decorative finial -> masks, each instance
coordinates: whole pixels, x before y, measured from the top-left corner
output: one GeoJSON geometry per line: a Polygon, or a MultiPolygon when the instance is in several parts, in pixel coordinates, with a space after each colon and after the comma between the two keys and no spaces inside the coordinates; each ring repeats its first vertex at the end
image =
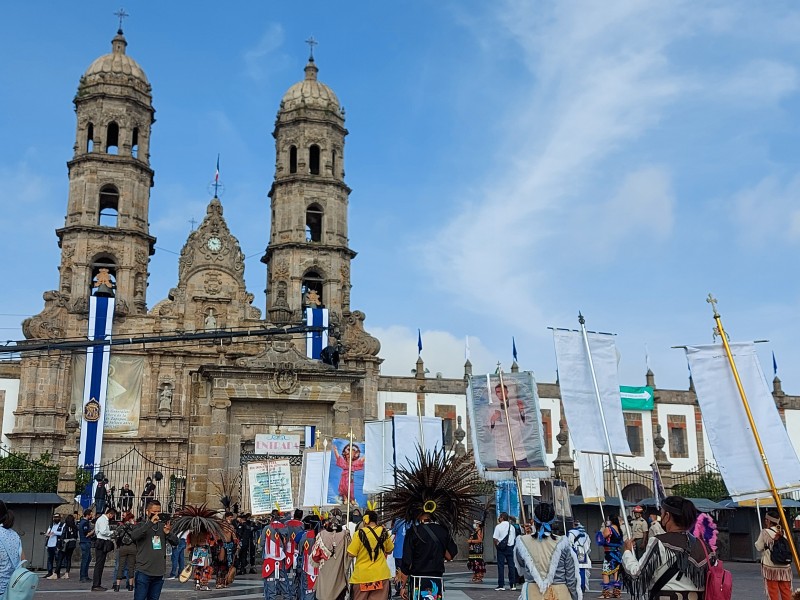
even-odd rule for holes
{"type": "Polygon", "coordinates": [[[718,302],[713,296],[710,292],[706,300],[707,303],[711,304],[714,318],[719,317],[719,313],[717,312],[717,308],[716,306],[718,302]]]}
{"type": "Polygon", "coordinates": [[[585,319],[581,312],[579,310],[579,317],[578,315],[579,320],[579,324],[584,325],[585,323],[585,319]]]}
{"type": "Polygon", "coordinates": [[[313,51],[314,47],[314,46],[318,45],[318,42],[314,39],[312,34],[305,42],[309,45],[310,51],[309,61],[314,61],[313,51]]]}
{"type": "Polygon", "coordinates": [[[125,12],[124,8],[121,8],[113,14],[118,17],[119,21],[118,34],[123,34],[123,24],[124,18],[131,16],[125,12]]]}

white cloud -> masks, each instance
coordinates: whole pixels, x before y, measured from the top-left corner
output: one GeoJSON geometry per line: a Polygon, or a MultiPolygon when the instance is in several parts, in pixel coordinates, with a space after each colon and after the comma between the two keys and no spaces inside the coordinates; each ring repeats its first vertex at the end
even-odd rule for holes
{"type": "MultiPolygon", "coordinates": [[[[394,325],[387,327],[372,327],[369,332],[381,341],[380,357],[384,359],[381,368],[381,375],[411,376],[417,360],[417,331],[404,326],[394,325]]],[[[426,376],[433,377],[438,373],[447,378],[459,378],[464,376],[465,352],[465,337],[458,337],[446,331],[430,330],[422,330],[423,349],[422,356],[425,366],[431,372],[426,376]]],[[[477,374],[494,370],[496,359],[477,337],[469,336],[470,361],[473,365],[473,372],[477,374]]]]}
{"type": "Polygon", "coordinates": [[[714,92],[724,98],[749,104],[772,106],[797,90],[799,81],[797,69],[788,64],[770,60],[753,60],[744,65],[740,70],[719,86],[714,92]]]}
{"type": "Polygon", "coordinates": [[[795,242],[800,240],[800,209],[797,202],[800,197],[800,175],[796,175],[787,182],[781,182],[778,177],[772,175],[762,179],[758,184],[737,194],[734,198],[734,218],[738,225],[741,238],[745,243],[755,245],[766,241],[786,239],[795,242]]]}
{"type": "Polygon", "coordinates": [[[281,59],[275,56],[276,52],[282,45],[284,41],[284,32],[282,26],[276,23],[270,23],[254,47],[247,50],[244,54],[245,72],[248,77],[258,82],[263,81],[271,70],[271,66],[270,61],[275,62],[281,59]]]}
{"type": "Polygon", "coordinates": [[[616,184],[603,180],[600,166],[625,144],[636,139],[658,122],[665,107],[683,90],[685,82],[667,59],[665,48],[686,29],[680,4],[643,4],[633,1],[581,7],[559,2],[545,15],[540,6],[521,0],[508,3],[499,35],[512,35],[517,41],[529,70],[519,75],[531,84],[509,102],[505,137],[498,141],[498,154],[511,158],[502,171],[483,182],[481,193],[444,227],[437,239],[424,247],[428,267],[443,288],[463,290],[463,301],[474,309],[512,317],[522,311],[529,314],[528,325],[532,330],[541,327],[540,310],[529,294],[509,294],[507,289],[532,290],[542,283],[544,274],[536,269],[551,268],[554,262],[535,259],[547,255],[551,240],[574,235],[575,214],[596,207],[596,192],[590,185],[599,181],[621,190],[607,208],[619,212],[630,209],[636,194],[648,201],[626,217],[631,226],[641,221],[646,208],[667,216],[662,233],[670,232],[672,197],[667,176],[656,169],[645,169],[616,184]],[[644,197],[642,187],[655,182],[660,188],[644,197]],[[508,285],[491,285],[502,280],[508,285]]]}

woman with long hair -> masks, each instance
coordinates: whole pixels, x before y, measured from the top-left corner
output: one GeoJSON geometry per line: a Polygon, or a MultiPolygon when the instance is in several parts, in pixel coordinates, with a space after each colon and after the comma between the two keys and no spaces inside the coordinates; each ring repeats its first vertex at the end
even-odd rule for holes
{"type": "Polygon", "coordinates": [[[601,598],[620,598],[622,583],[619,576],[622,556],[623,537],[618,515],[610,515],[601,533],[603,541],[602,546],[604,550],[604,559],[602,565],[602,591],[601,598]]]}
{"type": "Polygon", "coordinates": [[[71,567],[71,563],[73,554],[77,546],[79,535],[77,526],[74,516],[70,514],[66,516],[64,525],[62,528],[57,545],[58,551],[56,561],[57,565],[56,570],[56,574],[57,578],[61,578],[61,571],[63,565],[65,569],[64,578],[68,580],[71,567]]]}
{"type": "Polygon", "coordinates": [[[484,537],[484,526],[483,522],[479,520],[475,520],[473,524],[473,531],[468,541],[468,559],[467,568],[473,572],[472,582],[482,582],[486,571],[484,556],[484,549],[483,545],[484,537]]]}
{"type": "Polygon", "coordinates": [[[712,554],[703,541],[690,533],[699,514],[692,501],[679,496],[669,496],[661,503],[661,522],[666,533],[650,537],[640,560],[635,557],[633,540],[626,540],[622,561],[623,568],[622,577],[626,589],[634,600],[641,600],[662,595],[678,600],[687,600],[698,597],[697,592],[704,592],[708,566],[708,555],[712,554]]]}
{"type": "Polygon", "coordinates": [[[387,555],[393,551],[394,547],[389,530],[378,524],[378,514],[373,510],[369,510],[364,513],[361,523],[347,549],[347,554],[355,558],[353,571],[350,578],[351,590],[351,599],[356,600],[389,600],[391,588],[390,583],[391,574],[387,559],[387,555]]]}
{"type": "Polygon", "coordinates": [[[118,548],[118,557],[116,581],[113,585],[112,589],[118,593],[124,580],[123,574],[127,567],[127,574],[128,580],[126,589],[131,592],[134,587],[135,567],[137,551],[136,545],[131,535],[131,532],[136,523],[135,517],[131,511],[123,513],[120,524],[115,533],[116,541],[118,548]]]}
{"type": "Polygon", "coordinates": [[[12,528],[14,521],[14,516],[5,503],[0,500],[0,597],[4,597],[12,574],[20,562],[24,558],[20,536],[12,528]]]}
{"type": "Polygon", "coordinates": [[[534,533],[520,536],[514,547],[514,559],[519,573],[524,577],[525,581],[520,597],[529,600],[577,600],[580,596],[580,588],[578,582],[578,562],[567,537],[558,537],[552,533],[551,524],[556,518],[554,506],[549,503],[540,503],[535,507],[533,517],[534,533]]]}
{"type": "Polygon", "coordinates": [[[315,586],[316,600],[341,600],[345,597],[347,589],[347,569],[349,562],[347,551],[350,541],[349,531],[343,527],[338,516],[331,516],[325,521],[323,528],[317,536],[311,558],[312,564],[319,567],[318,577],[315,586]]]}

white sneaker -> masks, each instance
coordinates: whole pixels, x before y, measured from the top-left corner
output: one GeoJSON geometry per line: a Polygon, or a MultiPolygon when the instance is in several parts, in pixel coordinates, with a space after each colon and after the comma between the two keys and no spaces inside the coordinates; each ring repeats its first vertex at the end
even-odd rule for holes
{"type": "Polygon", "coordinates": [[[58,579],[58,576],[54,573],[49,576],[45,577],[47,578],[45,579],[52,580],[58,579]]]}
{"type": "Polygon", "coordinates": [[[509,589],[512,591],[517,591],[517,587],[515,586],[513,586],[509,589]]]}
{"type": "Polygon", "coordinates": [[[69,579],[69,573],[65,573],[63,576],[64,579],[69,579]]]}
{"type": "Polygon", "coordinates": [[[507,588],[501,587],[497,587],[496,586],[495,591],[503,591],[507,588]]]}

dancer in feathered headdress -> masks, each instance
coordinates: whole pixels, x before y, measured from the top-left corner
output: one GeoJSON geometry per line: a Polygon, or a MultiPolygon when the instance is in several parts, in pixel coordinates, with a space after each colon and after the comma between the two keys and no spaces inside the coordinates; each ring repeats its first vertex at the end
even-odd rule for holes
{"type": "Polygon", "coordinates": [[[214,572],[212,549],[217,541],[224,539],[226,531],[231,530],[231,525],[220,518],[218,511],[213,510],[204,505],[186,505],[176,512],[172,520],[174,530],[179,534],[189,531],[188,543],[192,554],[191,564],[194,568],[195,590],[208,590],[208,584],[214,572]]]}
{"type": "Polygon", "coordinates": [[[424,596],[441,597],[444,561],[452,559],[458,551],[452,534],[469,532],[473,518],[480,513],[481,480],[475,470],[471,453],[460,457],[450,455],[444,448],[434,452],[426,452],[419,448],[416,459],[407,466],[398,467],[396,471],[396,486],[386,491],[384,495],[384,510],[389,518],[402,519],[415,524],[406,532],[400,568],[403,598],[409,598],[409,587],[412,588],[411,600],[424,596]],[[407,584],[411,576],[411,586],[407,584]]]}

